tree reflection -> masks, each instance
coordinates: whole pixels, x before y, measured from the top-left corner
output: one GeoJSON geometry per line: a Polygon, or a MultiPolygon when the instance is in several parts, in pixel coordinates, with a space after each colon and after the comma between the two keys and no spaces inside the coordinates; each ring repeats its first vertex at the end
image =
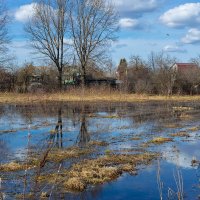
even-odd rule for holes
{"type": "Polygon", "coordinates": [[[61,106],[58,110],[58,121],[55,128],[56,140],[56,147],[61,148],[63,147],[63,137],[62,126],[63,128],[62,123],[62,108],[61,106]]]}
{"type": "Polygon", "coordinates": [[[80,112],[81,117],[80,120],[81,124],[79,134],[77,138],[76,143],[79,147],[84,147],[90,140],[90,135],[87,129],[87,125],[86,112],[86,107],[84,106],[82,106],[81,113],[80,112]]]}

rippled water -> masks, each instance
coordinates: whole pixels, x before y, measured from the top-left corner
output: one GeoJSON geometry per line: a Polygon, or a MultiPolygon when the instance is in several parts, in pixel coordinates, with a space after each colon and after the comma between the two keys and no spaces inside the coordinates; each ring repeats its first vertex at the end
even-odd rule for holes
{"type": "MultiPolygon", "coordinates": [[[[117,179],[101,185],[89,186],[84,192],[72,193],[62,190],[58,187],[49,183],[39,186],[35,192],[35,199],[39,199],[42,192],[48,192],[48,199],[139,199],[153,200],[160,199],[159,184],[161,185],[163,199],[177,199],[178,183],[181,177],[183,180],[183,187],[184,199],[198,199],[198,195],[200,195],[199,182],[200,171],[198,163],[200,159],[200,103],[174,103],[170,102],[164,103],[152,102],[154,103],[144,103],[90,104],[72,103],[68,104],[62,103],[31,105],[0,105],[0,161],[1,165],[15,161],[20,162],[25,162],[33,152],[43,156],[50,143],[54,149],[63,149],[74,146],[82,148],[86,147],[91,141],[103,141],[109,145],[103,146],[93,146],[94,150],[91,154],[81,156],[77,159],[65,160],[61,163],[48,163],[42,168],[42,172],[49,173],[56,172],[61,164],[61,170],[67,169],[75,162],[79,162],[84,159],[94,159],[108,153],[121,154],[119,153],[132,154],[144,152],[157,152],[161,153],[161,157],[155,160],[149,165],[137,166],[138,170],[136,175],[125,173],[117,179]],[[155,137],[168,137],[173,138],[172,142],[165,143],[158,145],[147,143],[155,137]],[[187,133],[189,137],[174,137],[170,134],[180,133],[179,132],[187,133]],[[192,165],[192,160],[196,161],[195,165],[192,165]],[[160,166],[160,173],[158,177],[158,170],[160,166]],[[178,172],[180,177],[176,177],[178,172]]],[[[18,197],[20,199],[18,195],[24,193],[29,194],[34,191],[34,183],[35,171],[31,169],[26,172],[24,170],[12,172],[0,172],[1,181],[0,188],[1,194],[4,199],[14,199],[18,197]],[[24,178],[25,174],[27,179],[26,188],[24,185],[24,178]]]]}

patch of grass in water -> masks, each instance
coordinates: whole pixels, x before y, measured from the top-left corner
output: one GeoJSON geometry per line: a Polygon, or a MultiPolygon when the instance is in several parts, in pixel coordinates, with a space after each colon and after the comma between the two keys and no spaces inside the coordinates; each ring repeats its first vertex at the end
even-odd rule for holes
{"type": "Polygon", "coordinates": [[[74,158],[78,158],[83,155],[89,154],[93,152],[93,150],[88,148],[84,148],[84,149],[76,147],[70,147],[72,148],[62,149],[58,149],[52,150],[49,154],[47,158],[48,161],[59,162],[67,159],[74,158]]]}
{"type": "Polygon", "coordinates": [[[175,133],[169,135],[171,136],[174,137],[190,137],[190,136],[187,132],[183,131],[179,132],[175,133]]]}
{"type": "Polygon", "coordinates": [[[178,106],[180,107],[174,107],[172,108],[174,112],[175,111],[189,111],[195,109],[191,107],[182,106],[178,106]]]}
{"type": "Polygon", "coordinates": [[[90,146],[108,146],[109,144],[107,142],[103,141],[91,141],[87,144],[90,146]]]}
{"type": "Polygon", "coordinates": [[[141,138],[139,137],[133,137],[129,140],[138,141],[136,140],[141,140],[141,138]]]}
{"type": "Polygon", "coordinates": [[[117,115],[109,115],[107,116],[101,116],[101,118],[115,119],[118,119],[120,117],[117,115]]]}
{"type": "Polygon", "coordinates": [[[28,193],[30,194],[18,194],[14,197],[19,200],[26,199],[31,199],[35,196],[34,195],[33,193],[28,193]]]}
{"type": "Polygon", "coordinates": [[[179,118],[183,120],[189,120],[193,118],[192,116],[185,113],[182,113],[179,118]]]}
{"type": "Polygon", "coordinates": [[[128,155],[126,154],[114,154],[108,155],[95,159],[89,160],[85,160],[75,164],[68,170],[66,170],[60,174],[43,175],[40,179],[40,181],[46,181],[51,183],[55,183],[56,179],[61,184],[65,191],[82,191],[87,188],[87,186],[91,185],[102,184],[113,180],[117,178],[124,172],[136,172],[136,166],[142,164],[150,164],[151,161],[160,155],[156,153],[145,153],[143,154],[128,155]]]}
{"type": "Polygon", "coordinates": [[[0,134],[13,133],[17,132],[17,130],[12,129],[10,130],[0,130],[0,134]]]}
{"type": "Polygon", "coordinates": [[[171,123],[173,124],[167,124],[163,126],[166,128],[179,128],[180,126],[181,125],[177,124],[171,123]]]}
{"type": "Polygon", "coordinates": [[[130,126],[122,126],[118,128],[120,130],[129,129],[133,128],[130,126]]]}
{"type": "Polygon", "coordinates": [[[68,188],[69,190],[76,191],[84,191],[82,190],[86,189],[86,185],[81,179],[77,177],[72,177],[74,178],[70,178],[66,181],[65,181],[63,185],[64,185],[64,188],[68,188]]]}
{"type": "Polygon", "coordinates": [[[153,144],[162,144],[167,142],[171,142],[174,140],[171,138],[159,137],[155,137],[157,138],[154,138],[146,143],[153,144]]]}
{"type": "Polygon", "coordinates": [[[23,164],[15,162],[11,162],[9,163],[8,163],[0,165],[0,171],[3,172],[18,171],[24,170],[26,169],[30,169],[36,167],[33,165],[28,165],[24,163],[25,164],[21,163],[23,164]]]}
{"type": "Polygon", "coordinates": [[[194,132],[199,130],[200,128],[200,127],[190,127],[192,128],[188,128],[187,131],[189,131],[194,132]]]}

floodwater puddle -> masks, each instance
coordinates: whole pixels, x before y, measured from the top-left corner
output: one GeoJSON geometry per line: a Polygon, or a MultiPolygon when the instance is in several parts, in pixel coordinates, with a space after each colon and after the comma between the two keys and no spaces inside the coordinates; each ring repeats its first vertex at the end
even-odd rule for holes
{"type": "Polygon", "coordinates": [[[57,103],[25,105],[0,105],[0,199],[92,199],[139,199],[143,200],[176,199],[198,199],[200,194],[200,154],[199,150],[200,142],[200,103],[148,102],[142,103],[99,104],[95,103],[86,104],[80,103],[57,103]]]}

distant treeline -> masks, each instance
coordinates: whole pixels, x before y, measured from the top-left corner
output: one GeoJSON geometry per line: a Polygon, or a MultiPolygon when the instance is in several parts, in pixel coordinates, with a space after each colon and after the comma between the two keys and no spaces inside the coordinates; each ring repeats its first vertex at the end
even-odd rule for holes
{"type": "MultiPolygon", "coordinates": [[[[143,60],[140,56],[132,56],[128,62],[126,59],[121,59],[117,67],[110,63],[107,68],[97,68],[94,63],[87,67],[87,73],[86,78],[89,84],[84,87],[92,87],[96,88],[103,87],[110,90],[117,90],[126,93],[149,94],[159,94],[163,95],[182,94],[200,94],[200,68],[199,66],[200,56],[192,60],[188,63],[177,62],[177,58],[172,58],[163,53],[151,53],[147,61],[143,60]]],[[[52,66],[44,66],[36,67],[32,64],[26,64],[20,68],[0,68],[0,91],[3,92],[7,91],[10,92],[18,92],[22,93],[29,92],[50,92],[59,91],[60,87],[58,83],[58,72],[56,68],[52,66]]],[[[65,66],[63,73],[63,86],[62,90],[69,90],[67,89],[82,87],[80,80],[80,70],[79,66],[65,66]]]]}

